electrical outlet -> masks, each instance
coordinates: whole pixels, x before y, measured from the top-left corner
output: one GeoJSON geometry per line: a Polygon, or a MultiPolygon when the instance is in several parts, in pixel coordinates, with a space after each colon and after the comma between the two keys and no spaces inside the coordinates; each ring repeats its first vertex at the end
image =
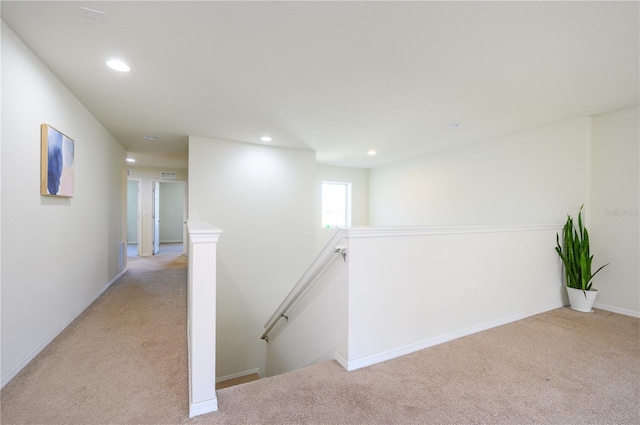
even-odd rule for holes
{"type": "Polygon", "coordinates": [[[472,283],[471,288],[471,296],[473,297],[477,297],[478,295],[478,284],[476,283],[472,283]]]}

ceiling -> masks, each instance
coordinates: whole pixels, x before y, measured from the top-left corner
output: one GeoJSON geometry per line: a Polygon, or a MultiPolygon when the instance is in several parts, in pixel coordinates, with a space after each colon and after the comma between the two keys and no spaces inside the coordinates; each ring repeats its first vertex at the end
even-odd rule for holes
{"type": "Polygon", "coordinates": [[[316,151],[318,163],[369,168],[580,117],[639,105],[639,2],[253,2],[175,1],[113,2],[1,1],[2,18],[142,166],[187,168],[188,135],[261,144],[263,134],[273,137],[269,145],[316,151]],[[132,71],[122,74],[105,67],[105,61],[115,56],[129,63],[132,71]],[[86,18],[80,6],[104,12],[109,22],[86,18]],[[448,128],[451,123],[463,123],[459,129],[448,128]],[[158,141],[145,140],[144,136],[158,136],[158,141]],[[368,150],[377,150],[376,156],[367,155],[368,150]]]}

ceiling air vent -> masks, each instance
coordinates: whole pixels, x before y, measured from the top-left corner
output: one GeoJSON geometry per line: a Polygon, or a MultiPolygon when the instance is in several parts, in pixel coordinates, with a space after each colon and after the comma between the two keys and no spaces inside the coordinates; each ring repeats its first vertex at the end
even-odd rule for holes
{"type": "Polygon", "coordinates": [[[161,172],[161,179],[176,180],[176,172],[161,172]]]}

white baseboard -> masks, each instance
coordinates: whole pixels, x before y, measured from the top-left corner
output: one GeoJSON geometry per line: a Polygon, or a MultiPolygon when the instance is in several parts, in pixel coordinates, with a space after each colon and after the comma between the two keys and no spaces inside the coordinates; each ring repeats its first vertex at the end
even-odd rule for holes
{"type": "MultiPolygon", "coordinates": [[[[562,307],[565,305],[561,302],[545,307],[521,313],[468,328],[431,338],[401,347],[372,355],[353,360],[345,361],[348,372],[389,360],[437,345],[499,326],[562,307]]],[[[341,364],[340,360],[336,359],[341,364]]]]}
{"type": "Polygon", "coordinates": [[[190,402],[189,407],[189,418],[208,413],[213,412],[218,410],[217,397],[210,400],[194,403],[190,402]]]}
{"type": "Polygon", "coordinates": [[[603,310],[615,313],[633,317],[638,318],[640,318],[640,311],[635,311],[621,308],[604,304],[596,303],[594,303],[594,307],[603,310]]]}
{"type": "Polygon", "coordinates": [[[57,327],[45,338],[14,366],[1,378],[1,387],[3,388],[7,384],[28,364],[71,323],[81,314],[99,297],[114,283],[126,273],[127,268],[125,267],[93,297],[80,309],[65,321],[57,327]]]}
{"type": "Polygon", "coordinates": [[[256,373],[261,377],[260,370],[259,368],[254,368],[256,369],[252,369],[245,371],[229,375],[216,378],[216,383],[222,382],[250,375],[256,373]]]}
{"type": "Polygon", "coordinates": [[[348,367],[348,362],[344,356],[339,352],[336,349],[335,354],[335,358],[334,358],[345,370],[349,370],[348,367]]]}

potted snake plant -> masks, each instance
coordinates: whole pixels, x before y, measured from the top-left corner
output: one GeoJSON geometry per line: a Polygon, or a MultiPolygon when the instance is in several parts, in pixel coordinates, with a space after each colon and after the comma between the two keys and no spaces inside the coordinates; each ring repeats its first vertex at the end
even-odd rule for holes
{"type": "Polygon", "coordinates": [[[562,246],[558,233],[556,236],[557,245],[555,249],[564,264],[567,291],[569,298],[571,308],[578,311],[585,312],[591,312],[597,293],[597,289],[592,289],[593,277],[608,264],[602,266],[591,274],[591,268],[593,257],[590,253],[589,240],[589,236],[587,230],[583,225],[581,215],[583,206],[579,209],[578,220],[578,229],[575,228],[572,217],[568,215],[563,230],[562,246]]]}

